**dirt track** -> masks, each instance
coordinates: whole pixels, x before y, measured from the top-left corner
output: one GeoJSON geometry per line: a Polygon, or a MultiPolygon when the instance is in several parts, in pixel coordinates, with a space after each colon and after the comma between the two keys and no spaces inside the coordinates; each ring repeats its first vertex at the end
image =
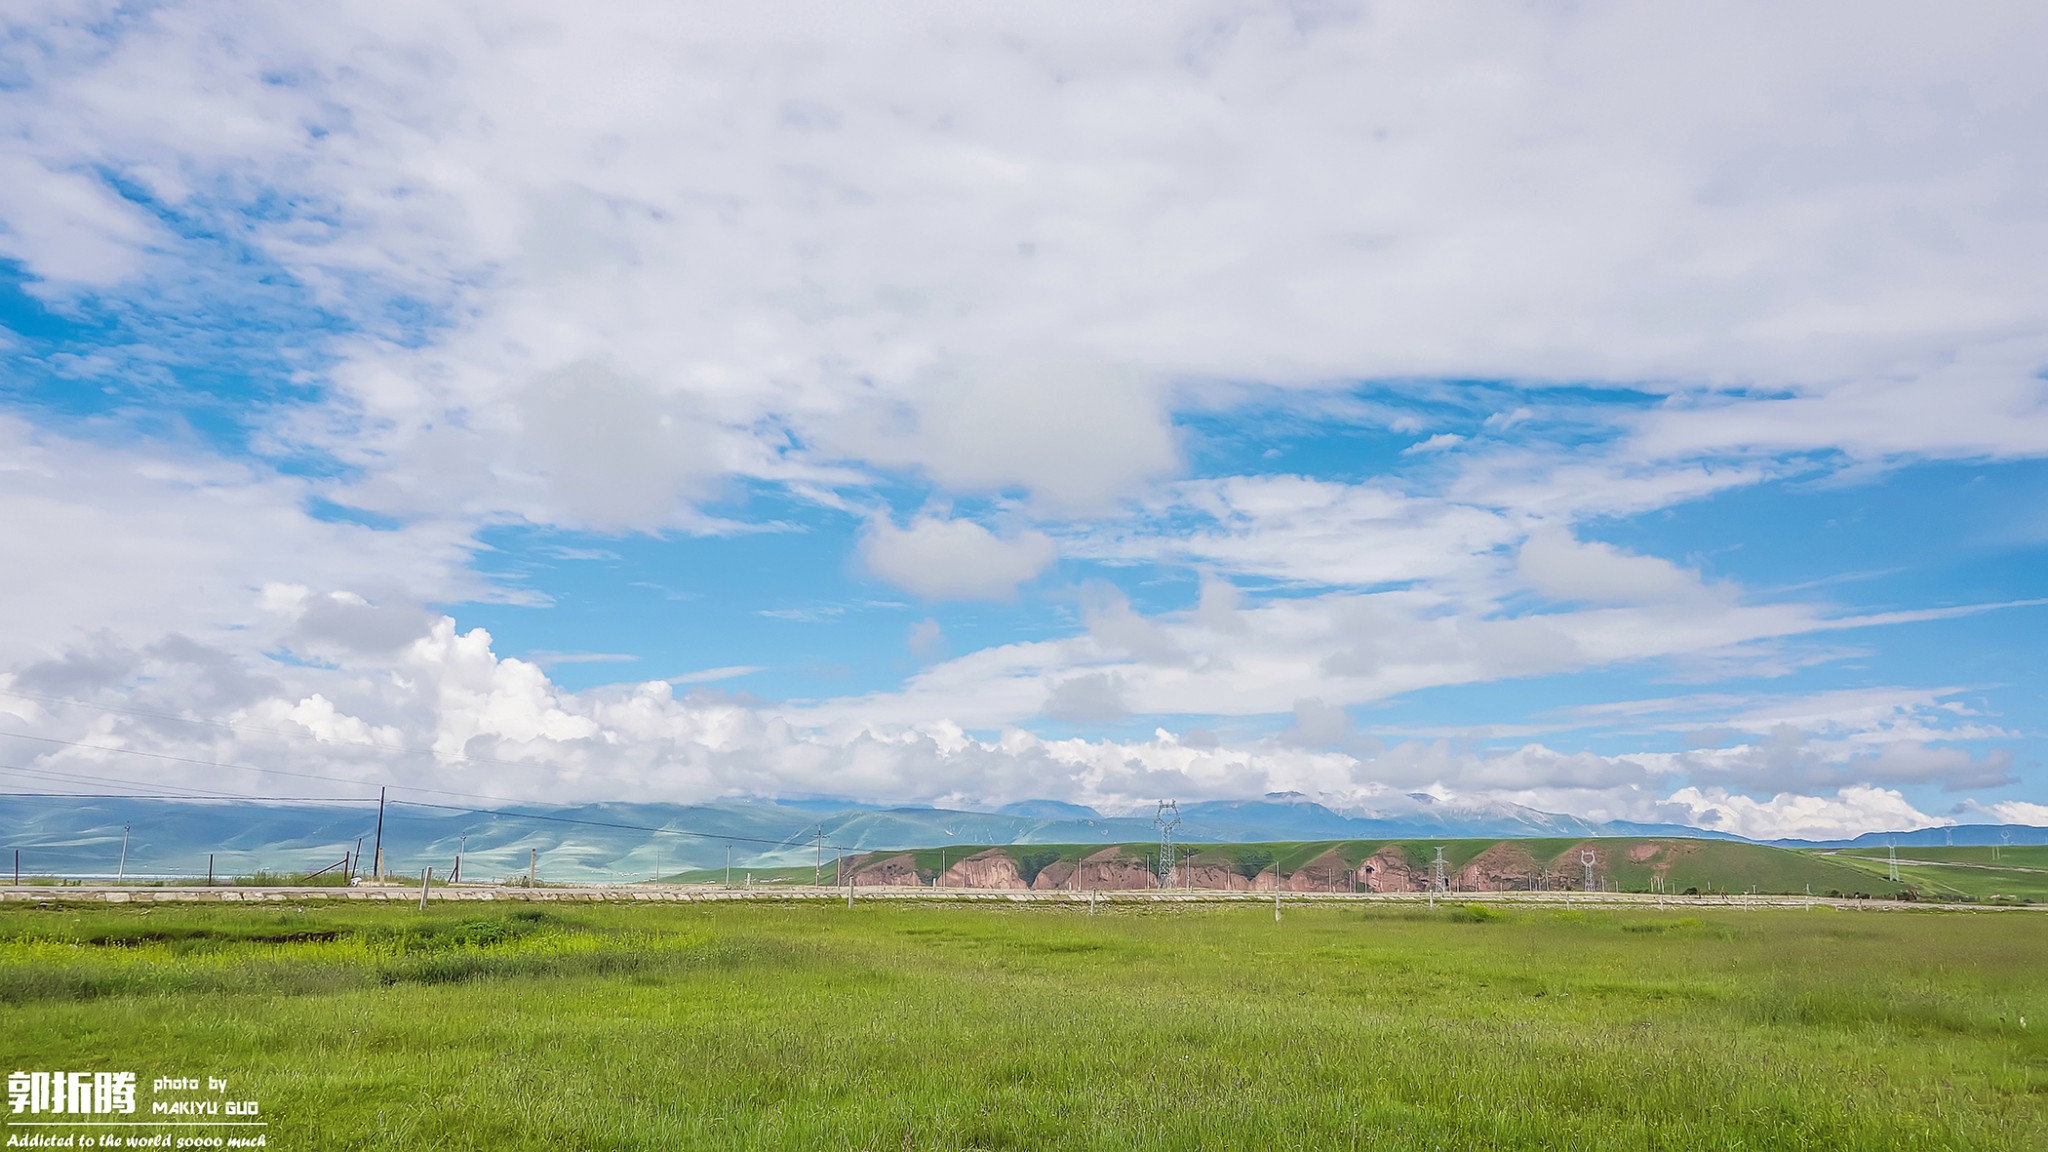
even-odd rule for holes
{"type": "MultiPolygon", "coordinates": [[[[1328,904],[1386,905],[1471,904],[1560,907],[1597,905],[1642,908],[1832,908],[1881,910],[2048,911],[2048,906],[1949,904],[1758,894],[1687,896],[1628,893],[1501,892],[1425,893],[1341,893],[1281,892],[1278,897],[1281,907],[1328,904]]],[[[355,887],[167,887],[96,885],[0,885],[0,903],[286,903],[312,901],[419,902],[419,887],[396,885],[355,887]]],[[[426,896],[432,902],[577,902],[678,903],[741,901],[838,901],[850,899],[845,887],[782,886],[729,889],[717,886],[641,885],[481,886],[433,887],[426,896]]],[[[861,887],[850,894],[854,901],[934,901],[958,903],[1142,904],[1146,903],[1273,904],[1276,896],[1269,892],[1143,890],[1091,892],[951,889],[924,887],[861,887]]]]}

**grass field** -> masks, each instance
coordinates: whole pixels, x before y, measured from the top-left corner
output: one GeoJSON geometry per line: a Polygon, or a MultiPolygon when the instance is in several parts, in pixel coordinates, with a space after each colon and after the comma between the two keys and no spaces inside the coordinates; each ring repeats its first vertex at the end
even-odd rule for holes
{"type": "MultiPolygon", "coordinates": [[[[2048,902],[2048,848],[2036,846],[1994,849],[1983,847],[1920,847],[1899,849],[1899,871],[1902,880],[1924,899],[2021,902],[2048,902]]],[[[1888,877],[1888,852],[1881,848],[1856,848],[1827,853],[1828,858],[1880,878],[1876,883],[1881,889],[1898,887],[1881,878],[1888,877]]]]}
{"type": "Polygon", "coordinates": [[[80,1069],[229,1078],[231,1098],[260,1100],[270,1149],[1091,1148],[2039,1149],[2048,1146],[2048,920],[2036,912],[1640,911],[1290,907],[1277,925],[1267,906],[960,907],[818,904],[408,908],[310,903],[297,908],[57,906],[0,910],[0,1062],[12,1069],[80,1069]]]}

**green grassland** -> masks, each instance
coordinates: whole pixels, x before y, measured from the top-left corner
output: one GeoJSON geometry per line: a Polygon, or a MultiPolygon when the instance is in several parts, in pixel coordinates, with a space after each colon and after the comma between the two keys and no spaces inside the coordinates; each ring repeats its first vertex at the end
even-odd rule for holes
{"type": "Polygon", "coordinates": [[[0,908],[0,1065],[229,1078],[231,1098],[260,1100],[272,1149],[1523,1149],[2036,1149],[2048,1146],[2048,920],[2033,910],[1950,912],[1349,906],[1251,905],[1002,905],[844,903],[404,907],[320,902],[268,907],[62,905],[0,908]]]}
{"type": "MultiPolygon", "coordinates": [[[[1918,847],[1898,849],[1900,879],[1922,899],[1997,902],[2048,902],[2048,847],[1918,847]]],[[[1888,877],[1888,856],[1885,848],[1855,848],[1826,853],[1826,858],[1880,878],[1888,877]]],[[[1878,883],[1889,889],[1899,886],[1881,878],[1878,883]]]]}

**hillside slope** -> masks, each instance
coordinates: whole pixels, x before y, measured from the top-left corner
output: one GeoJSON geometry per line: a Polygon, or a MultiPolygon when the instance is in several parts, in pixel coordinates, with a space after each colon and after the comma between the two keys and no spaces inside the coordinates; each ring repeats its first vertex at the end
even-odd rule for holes
{"type": "MultiPolygon", "coordinates": [[[[1571,891],[1584,889],[1589,857],[1596,889],[1617,891],[1734,892],[1897,895],[1910,886],[1890,884],[1860,865],[1825,854],[1730,841],[1667,837],[1585,839],[1341,840],[1185,846],[1167,886],[1206,890],[1326,892],[1421,892],[1430,889],[1437,849],[1442,849],[1448,891],[1571,891]]],[[[1129,890],[1161,887],[1156,843],[1096,844],[966,846],[869,853],[849,860],[840,878],[854,886],[919,886],[1004,890],[1129,890]]]]}

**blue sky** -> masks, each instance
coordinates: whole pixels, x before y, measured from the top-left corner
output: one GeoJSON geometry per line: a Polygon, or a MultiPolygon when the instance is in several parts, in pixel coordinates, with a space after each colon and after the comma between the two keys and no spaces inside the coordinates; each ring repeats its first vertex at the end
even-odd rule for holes
{"type": "Polygon", "coordinates": [[[2039,139],[2038,10],[1881,11],[1857,29],[1744,4],[1685,11],[1217,7],[1116,13],[905,6],[862,22],[827,7],[685,19],[664,8],[566,16],[551,7],[250,13],[225,5],[51,3],[8,18],[0,47],[0,495],[13,544],[0,589],[20,619],[0,645],[1,772],[184,788],[222,770],[247,791],[406,785],[548,800],[806,796],[983,805],[1043,796],[1105,807],[1301,790],[1351,812],[1500,804],[1772,835],[1831,835],[1953,821],[2048,822],[2048,581],[2048,156],[2039,139]],[[144,750],[239,767],[168,770],[144,750]]]}

